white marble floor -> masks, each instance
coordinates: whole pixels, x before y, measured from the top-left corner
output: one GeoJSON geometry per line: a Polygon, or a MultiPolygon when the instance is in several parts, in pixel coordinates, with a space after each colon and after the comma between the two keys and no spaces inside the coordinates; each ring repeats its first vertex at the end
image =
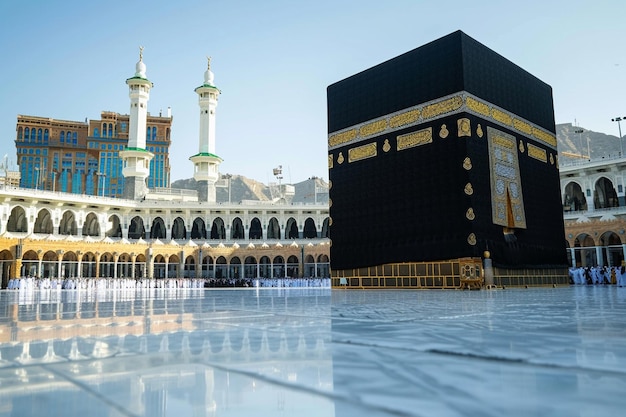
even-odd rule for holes
{"type": "Polygon", "coordinates": [[[626,288],[601,286],[546,289],[512,289],[489,291],[371,291],[315,289],[158,290],[149,292],[112,290],[103,292],[67,291],[0,291],[0,416],[317,416],[619,416],[626,410],[626,288]]]}

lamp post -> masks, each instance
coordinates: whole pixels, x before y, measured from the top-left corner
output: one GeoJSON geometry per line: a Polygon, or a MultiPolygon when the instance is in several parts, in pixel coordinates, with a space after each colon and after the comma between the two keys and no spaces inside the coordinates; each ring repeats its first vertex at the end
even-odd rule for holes
{"type": "Polygon", "coordinates": [[[4,159],[4,161],[1,166],[4,171],[5,177],[4,182],[4,186],[5,190],[9,186],[8,179],[8,169],[9,171],[8,164],[8,154],[5,154],[4,159]]]}
{"type": "Polygon", "coordinates": [[[617,117],[610,120],[618,123],[619,138],[618,139],[620,143],[620,156],[623,156],[623,148],[622,139],[621,126],[620,122],[623,120],[626,120],[626,116],[622,117],[617,117]]]}
{"type": "Polygon", "coordinates": [[[99,179],[98,182],[99,185],[100,183],[100,178],[102,178],[102,187],[100,188],[101,194],[101,196],[104,196],[105,187],[106,179],[106,173],[101,172],[97,172],[96,174],[99,179]]]}
{"type": "Polygon", "coordinates": [[[52,175],[53,179],[52,184],[52,191],[55,192],[56,184],[56,174],[57,174],[56,170],[52,170],[52,175]]]}
{"type": "Polygon", "coordinates": [[[39,180],[39,173],[40,169],[39,167],[35,167],[35,189],[38,190],[39,180]]]}
{"type": "Polygon", "coordinates": [[[231,201],[231,181],[232,175],[230,174],[225,174],[221,177],[228,180],[228,202],[230,205],[231,201]]]}
{"type": "MultiPolygon", "coordinates": [[[[579,151],[581,156],[583,155],[582,140],[582,133],[585,131],[582,129],[578,129],[573,132],[579,134],[579,141],[580,149],[579,151]]],[[[590,159],[590,154],[589,157],[590,159]]]]}
{"type": "Polygon", "coordinates": [[[273,175],[277,178],[278,182],[279,201],[280,200],[282,200],[283,196],[282,191],[282,187],[281,182],[283,178],[282,169],[282,165],[277,166],[279,167],[273,169],[273,175]]]}

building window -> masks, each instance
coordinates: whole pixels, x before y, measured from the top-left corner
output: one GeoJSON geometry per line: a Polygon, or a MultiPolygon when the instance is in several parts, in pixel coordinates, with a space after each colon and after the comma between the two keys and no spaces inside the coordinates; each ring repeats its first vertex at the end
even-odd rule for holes
{"type": "Polygon", "coordinates": [[[73,137],[72,142],[75,146],[77,143],[77,132],[73,132],[73,137]]]}
{"type": "Polygon", "coordinates": [[[20,126],[18,129],[18,140],[21,140],[23,137],[23,128],[20,126]]]}
{"type": "Polygon", "coordinates": [[[112,123],[109,123],[108,128],[108,137],[113,137],[113,128],[112,123]]]}
{"type": "Polygon", "coordinates": [[[65,141],[65,133],[66,132],[62,131],[60,133],[60,143],[64,143],[65,141]]]}
{"type": "Polygon", "coordinates": [[[37,142],[40,143],[42,142],[42,135],[43,133],[41,127],[39,130],[38,128],[37,135],[37,142]]]}
{"type": "Polygon", "coordinates": [[[46,143],[47,145],[49,138],[49,130],[47,129],[45,129],[43,139],[45,144],[46,143]]]}
{"type": "Polygon", "coordinates": [[[95,137],[99,137],[99,130],[98,128],[94,128],[94,132],[93,136],[95,137]]]}
{"type": "Polygon", "coordinates": [[[28,140],[29,136],[29,129],[27,126],[24,131],[24,139],[27,140],[28,140]]]}
{"type": "Polygon", "coordinates": [[[124,133],[127,131],[127,124],[126,122],[122,122],[121,125],[121,132],[124,133]]]}
{"type": "Polygon", "coordinates": [[[152,132],[152,140],[156,140],[157,132],[157,127],[155,127],[157,126],[153,127],[152,132]]]}
{"type": "Polygon", "coordinates": [[[35,142],[36,129],[34,128],[31,129],[30,142],[35,142]]]}

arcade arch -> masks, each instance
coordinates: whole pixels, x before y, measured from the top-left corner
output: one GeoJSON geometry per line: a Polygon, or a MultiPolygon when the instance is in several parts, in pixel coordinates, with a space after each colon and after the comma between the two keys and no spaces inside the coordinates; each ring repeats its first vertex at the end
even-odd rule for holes
{"type": "Polygon", "coordinates": [[[89,213],[85,219],[82,230],[82,236],[91,236],[93,237],[100,236],[100,226],[97,217],[94,213],[89,213]]]}
{"type": "Polygon", "coordinates": [[[231,239],[242,239],[245,237],[244,232],[243,223],[240,217],[235,217],[232,222],[231,231],[231,239]]]}
{"type": "Polygon", "coordinates": [[[213,220],[210,236],[210,239],[225,240],[226,238],[226,232],[224,222],[222,218],[218,217],[213,220]]]}
{"type": "Polygon", "coordinates": [[[7,223],[7,231],[12,232],[28,232],[28,224],[26,214],[24,209],[20,206],[15,206],[12,210],[7,223]]]}
{"type": "Polygon", "coordinates": [[[249,234],[249,239],[252,240],[262,239],[262,228],[260,220],[256,217],[251,220],[249,234]]]}
{"type": "Polygon", "coordinates": [[[299,238],[298,226],[296,220],[292,217],[291,217],[287,220],[285,230],[285,238],[288,239],[295,239],[299,238]]]}
{"type": "Polygon", "coordinates": [[[53,234],[54,230],[53,224],[52,217],[50,213],[47,209],[41,209],[38,213],[34,226],[33,233],[42,234],[53,234]]]}
{"type": "Polygon", "coordinates": [[[186,239],[186,230],[184,222],[182,218],[180,217],[176,217],[172,225],[172,232],[171,234],[173,239],[183,240],[186,239]]]}
{"type": "Polygon", "coordinates": [[[164,222],[162,218],[161,217],[157,217],[152,221],[152,226],[150,230],[150,238],[153,239],[160,239],[162,240],[166,238],[166,230],[164,222]]]}
{"type": "Polygon", "coordinates": [[[74,212],[68,210],[64,212],[59,225],[59,234],[64,235],[77,235],[77,227],[76,218],[74,212]]]}
{"type": "Polygon", "coordinates": [[[598,209],[614,207],[619,207],[619,202],[617,194],[612,182],[608,178],[604,177],[600,177],[596,182],[594,188],[594,208],[598,209]]]}
{"type": "Polygon", "coordinates": [[[314,220],[310,217],[305,220],[303,232],[303,238],[308,239],[316,238],[317,236],[317,232],[314,220]]]}
{"type": "Polygon", "coordinates": [[[205,222],[204,220],[198,217],[194,219],[192,226],[191,235],[191,239],[206,239],[207,235],[206,227],[205,222]]]}
{"type": "Polygon", "coordinates": [[[281,239],[281,235],[280,226],[277,219],[275,217],[271,217],[269,221],[267,231],[267,239],[274,239],[279,240],[281,239]]]}
{"type": "MultiPolygon", "coordinates": [[[[111,215],[108,220],[110,225],[108,230],[107,231],[106,236],[111,237],[121,238],[122,237],[122,233],[120,220],[118,216],[116,215],[111,215]]],[[[131,221],[131,225],[132,227],[132,223],[131,221]]]]}
{"type": "Polygon", "coordinates": [[[573,181],[566,184],[563,200],[564,211],[574,211],[587,210],[587,201],[585,197],[584,193],[580,185],[577,182],[573,181]]]}
{"type": "Polygon", "coordinates": [[[130,239],[145,239],[145,229],[143,220],[140,216],[136,216],[131,219],[130,225],[128,231],[128,235],[130,239]]]}

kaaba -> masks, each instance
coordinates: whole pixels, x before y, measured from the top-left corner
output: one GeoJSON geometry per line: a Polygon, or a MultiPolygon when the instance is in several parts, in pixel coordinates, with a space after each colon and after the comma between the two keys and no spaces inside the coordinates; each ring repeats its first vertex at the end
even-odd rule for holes
{"type": "Polygon", "coordinates": [[[331,261],[333,286],[382,287],[459,287],[465,279],[484,280],[484,257],[494,266],[496,285],[543,285],[567,283],[567,264],[560,190],[552,90],[550,86],[461,31],[457,31],[328,86],[327,91],[331,261]]]}

